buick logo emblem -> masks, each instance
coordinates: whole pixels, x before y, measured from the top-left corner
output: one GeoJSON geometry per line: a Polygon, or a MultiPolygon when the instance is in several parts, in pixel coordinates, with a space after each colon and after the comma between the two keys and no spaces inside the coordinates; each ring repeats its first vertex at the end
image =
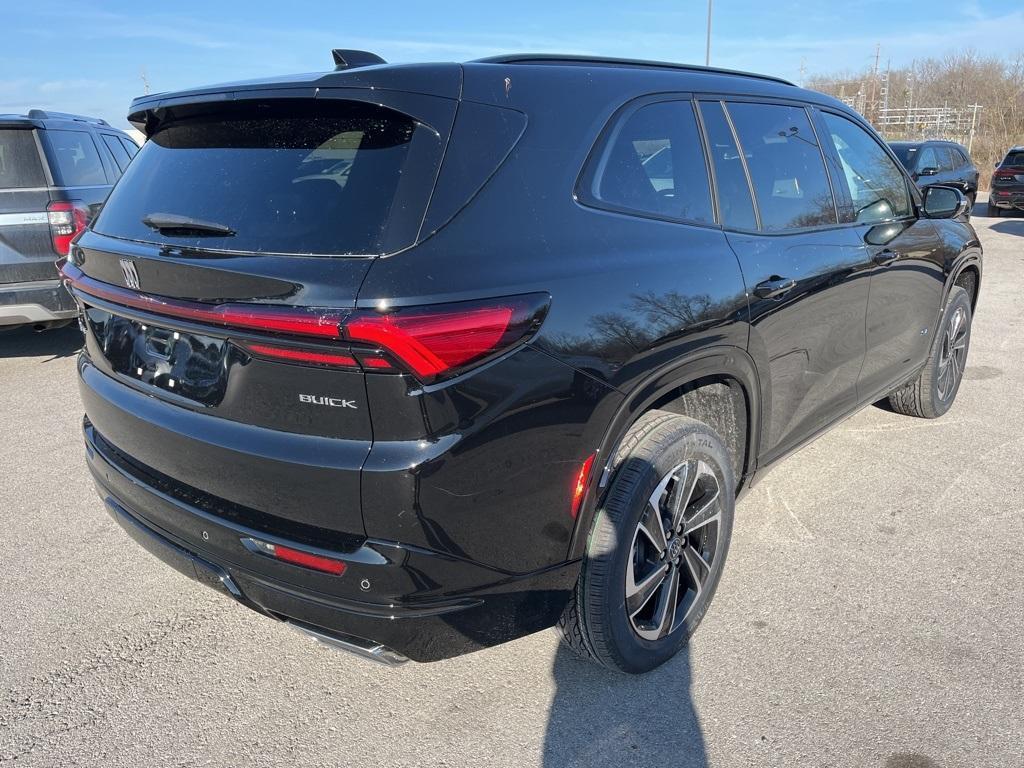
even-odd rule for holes
{"type": "Polygon", "coordinates": [[[136,290],[140,289],[140,282],[134,261],[126,259],[120,259],[119,261],[123,274],[126,286],[136,290]]]}

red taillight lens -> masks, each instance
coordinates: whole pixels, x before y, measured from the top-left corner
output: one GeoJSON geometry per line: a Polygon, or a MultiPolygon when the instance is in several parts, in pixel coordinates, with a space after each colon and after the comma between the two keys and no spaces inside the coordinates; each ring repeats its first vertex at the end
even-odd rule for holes
{"type": "Polygon", "coordinates": [[[352,315],[341,328],[344,336],[353,341],[370,343],[383,348],[422,379],[429,381],[445,375],[450,375],[501,353],[524,341],[538,329],[549,305],[549,297],[544,293],[491,300],[401,309],[386,313],[360,311],[352,315]]]}
{"type": "Polygon", "coordinates": [[[291,362],[338,367],[348,367],[358,370],[359,366],[354,356],[329,352],[309,350],[254,343],[241,343],[242,347],[248,351],[259,356],[291,362]]]}
{"type": "Polygon", "coordinates": [[[250,550],[288,563],[339,576],[345,572],[347,566],[345,562],[331,558],[292,548],[255,539],[249,538],[241,541],[250,550]]]}
{"type": "Polygon", "coordinates": [[[574,519],[578,516],[579,510],[586,492],[590,473],[596,454],[591,454],[583,463],[577,475],[571,503],[571,514],[574,519]]]}
{"type": "Polygon", "coordinates": [[[59,201],[49,203],[47,207],[47,216],[50,230],[53,249],[59,256],[67,256],[69,252],[71,241],[87,227],[89,219],[89,211],[83,204],[73,201],[59,201]]]}
{"type": "Polygon", "coordinates": [[[258,355],[297,362],[346,366],[358,363],[366,370],[395,371],[397,362],[426,382],[455,374],[509,350],[528,339],[539,328],[548,310],[550,295],[541,293],[478,301],[403,308],[388,312],[365,310],[322,309],[276,305],[230,303],[207,304],[146,294],[98,281],[85,275],[75,264],[65,263],[60,272],[71,287],[82,295],[149,312],[228,328],[262,331],[296,336],[367,343],[384,351],[350,350],[355,359],[343,353],[305,351],[278,346],[242,344],[258,355]]]}
{"type": "Polygon", "coordinates": [[[265,331],[333,339],[339,339],[341,323],[344,313],[332,310],[252,304],[231,304],[209,305],[167,298],[126,289],[96,280],[85,275],[78,267],[66,263],[62,268],[62,274],[74,288],[94,297],[152,313],[232,328],[265,331]]]}

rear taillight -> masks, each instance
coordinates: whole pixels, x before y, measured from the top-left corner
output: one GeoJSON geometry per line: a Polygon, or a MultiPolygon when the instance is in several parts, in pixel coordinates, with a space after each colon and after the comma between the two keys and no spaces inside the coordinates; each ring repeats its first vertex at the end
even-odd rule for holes
{"type": "Polygon", "coordinates": [[[460,372],[491,359],[528,340],[542,324],[550,302],[549,294],[541,293],[466,302],[401,308],[389,311],[324,309],[275,305],[229,303],[214,305],[161,297],[122,288],[87,277],[76,265],[67,263],[61,268],[64,279],[88,301],[88,296],[160,315],[211,324],[225,328],[370,345],[375,349],[304,349],[287,343],[237,342],[256,356],[295,363],[354,368],[379,372],[407,370],[428,383],[460,372]]]}
{"type": "Polygon", "coordinates": [[[423,380],[428,381],[451,375],[496,356],[524,341],[535,332],[542,322],[549,303],[548,294],[532,294],[491,300],[398,309],[390,312],[358,311],[349,317],[342,326],[343,336],[349,340],[379,346],[423,380]]]}
{"type": "Polygon", "coordinates": [[[47,216],[50,230],[53,249],[59,256],[68,256],[71,240],[86,228],[89,222],[89,209],[78,201],[56,201],[48,204],[47,209],[47,216]]]}
{"type": "Polygon", "coordinates": [[[1024,173],[1024,169],[1001,168],[995,170],[993,174],[993,180],[1015,180],[1016,174],[1024,173]]]}

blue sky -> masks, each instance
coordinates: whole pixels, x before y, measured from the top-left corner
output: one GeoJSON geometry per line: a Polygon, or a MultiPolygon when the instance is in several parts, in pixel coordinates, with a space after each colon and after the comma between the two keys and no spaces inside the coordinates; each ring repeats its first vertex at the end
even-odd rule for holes
{"type": "MultiPolygon", "coordinates": [[[[0,114],[38,107],[94,114],[122,127],[130,99],[143,92],[143,71],[153,92],[211,83],[329,68],[331,47],[365,48],[391,61],[460,60],[505,52],[534,51],[598,54],[703,63],[706,0],[666,2],[565,2],[522,0],[508,4],[496,2],[311,2],[304,0],[271,3],[179,0],[163,11],[158,3],[116,1],[84,3],[43,0],[3,0],[3,42],[0,52],[0,114]]],[[[847,0],[843,2],[792,0],[716,0],[711,64],[779,75],[799,81],[802,61],[810,73],[859,69],[871,63],[876,42],[894,65],[966,48],[1009,54],[1024,49],[1024,3],[989,0],[847,0]]]]}

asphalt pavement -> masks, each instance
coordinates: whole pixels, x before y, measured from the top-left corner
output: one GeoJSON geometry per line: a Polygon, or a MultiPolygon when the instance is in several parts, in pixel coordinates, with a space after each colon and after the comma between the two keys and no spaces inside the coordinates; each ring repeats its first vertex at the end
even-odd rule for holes
{"type": "Polygon", "coordinates": [[[566,766],[874,766],[885,768],[1024,766],[1024,265],[1024,217],[985,218],[974,217],[985,248],[985,271],[966,376],[954,408],[940,421],[917,420],[870,406],[776,468],[740,505],[728,564],[715,601],[687,653],[642,678],[610,674],[576,660],[551,631],[447,662],[388,669],[318,645],[183,578],[134,545],[104,512],[84,466],[74,365],[80,338],[74,327],[43,334],[19,331],[0,334],[0,766],[57,766],[566,766]]]}

